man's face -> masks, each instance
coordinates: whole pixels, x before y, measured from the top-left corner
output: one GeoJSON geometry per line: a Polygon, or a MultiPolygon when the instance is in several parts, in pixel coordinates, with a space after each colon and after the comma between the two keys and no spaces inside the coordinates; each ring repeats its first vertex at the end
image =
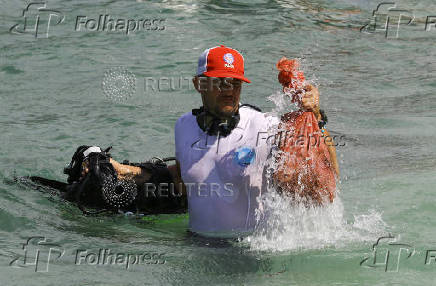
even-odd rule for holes
{"type": "Polygon", "coordinates": [[[200,76],[202,77],[194,77],[194,84],[197,90],[202,94],[203,106],[210,112],[219,117],[227,118],[232,116],[238,109],[242,84],[242,80],[231,78],[219,78],[200,76]]]}

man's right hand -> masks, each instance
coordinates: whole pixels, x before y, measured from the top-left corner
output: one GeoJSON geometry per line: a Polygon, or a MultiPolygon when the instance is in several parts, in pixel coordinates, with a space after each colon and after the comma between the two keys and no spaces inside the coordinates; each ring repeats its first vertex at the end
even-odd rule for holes
{"type": "Polygon", "coordinates": [[[90,160],[86,159],[82,162],[82,166],[81,179],[82,179],[86,176],[89,171],[89,161],[90,160]]]}
{"type": "Polygon", "coordinates": [[[144,169],[139,167],[127,165],[122,164],[111,158],[110,157],[110,162],[113,166],[117,174],[118,179],[122,180],[125,179],[133,179],[137,185],[143,184],[149,180],[152,174],[148,172],[144,169]]]}
{"type": "MultiPolygon", "coordinates": [[[[124,179],[135,174],[134,170],[129,170],[132,168],[130,167],[137,168],[135,167],[121,164],[115,160],[111,158],[110,157],[110,161],[109,161],[112,165],[117,175],[118,179],[124,179]]],[[[90,160],[86,159],[82,162],[82,167],[81,178],[83,179],[89,172],[89,161],[90,160]]]]}

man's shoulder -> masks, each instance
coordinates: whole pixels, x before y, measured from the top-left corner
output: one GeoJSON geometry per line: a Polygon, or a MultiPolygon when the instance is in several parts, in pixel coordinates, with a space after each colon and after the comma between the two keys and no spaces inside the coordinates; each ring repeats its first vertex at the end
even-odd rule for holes
{"type": "Polygon", "coordinates": [[[245,117],[249,120],[253,122],[269,125],[274,125],[279,123],[279,121],[278,117],[274,116],[275,115],[269,113],[265,113],[259,110],[253,108],[249,106],[244,106],[240,108],[240,112],[241,116],[245,117]]]}
{"type": "Polygon", "coordinates": [[[188,137],[193,135],[194,130],[196,130],[195,125],[197,124],[195,116],[191,112],[187,112],[180,116],[177,120],[174,127],[175,137],[176,142],[181,140],[179,139],[183,137],[188,137]]]}
{"type": "Polygon", "coordinates": [[[187,122],[191,122],[194,121],[195,117],[192,113],[191,111],[190,111],[183,114],[178,118],[176,122],[176,127],[177,125],[186,124],[187,122]]]}

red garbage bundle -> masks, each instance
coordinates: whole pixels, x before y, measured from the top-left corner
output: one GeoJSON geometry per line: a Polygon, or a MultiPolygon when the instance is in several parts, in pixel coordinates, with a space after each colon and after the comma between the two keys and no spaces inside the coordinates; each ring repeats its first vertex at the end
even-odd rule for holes
{"type": "Polygon", "coordinates": [[[336,190],[336,177],[333,165],[325,138],[318,125],[318,121],[313,112],[304,111],[301,105],[303,96],[308,87],[305,83],[304,73],[299,70],[299,64],[297,60],[293,59],[281,58],[277,64],[279,72],[278,79],[283,86],[283,90],[299,108],[299,110],[287,113],[282,116],[276,140],[279,150],[275,160],[277,168],[273,176],[275,184],[280,192],[291,196],[297,200],[301,200],[307,203],[313,203],[322,205],[328,202],[333,202],[336,190]]]}

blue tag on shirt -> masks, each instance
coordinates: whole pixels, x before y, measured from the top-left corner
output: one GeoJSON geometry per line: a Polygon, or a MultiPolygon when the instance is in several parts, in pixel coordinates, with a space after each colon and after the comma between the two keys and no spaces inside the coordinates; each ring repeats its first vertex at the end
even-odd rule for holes
{"type": "Polygon", "coordinates": [[[234,162],[243,167],[247,166],[254,162],[256,156],[255,149],[251,147],[240,147],[236,149],[234,153],[234,162]]]}

